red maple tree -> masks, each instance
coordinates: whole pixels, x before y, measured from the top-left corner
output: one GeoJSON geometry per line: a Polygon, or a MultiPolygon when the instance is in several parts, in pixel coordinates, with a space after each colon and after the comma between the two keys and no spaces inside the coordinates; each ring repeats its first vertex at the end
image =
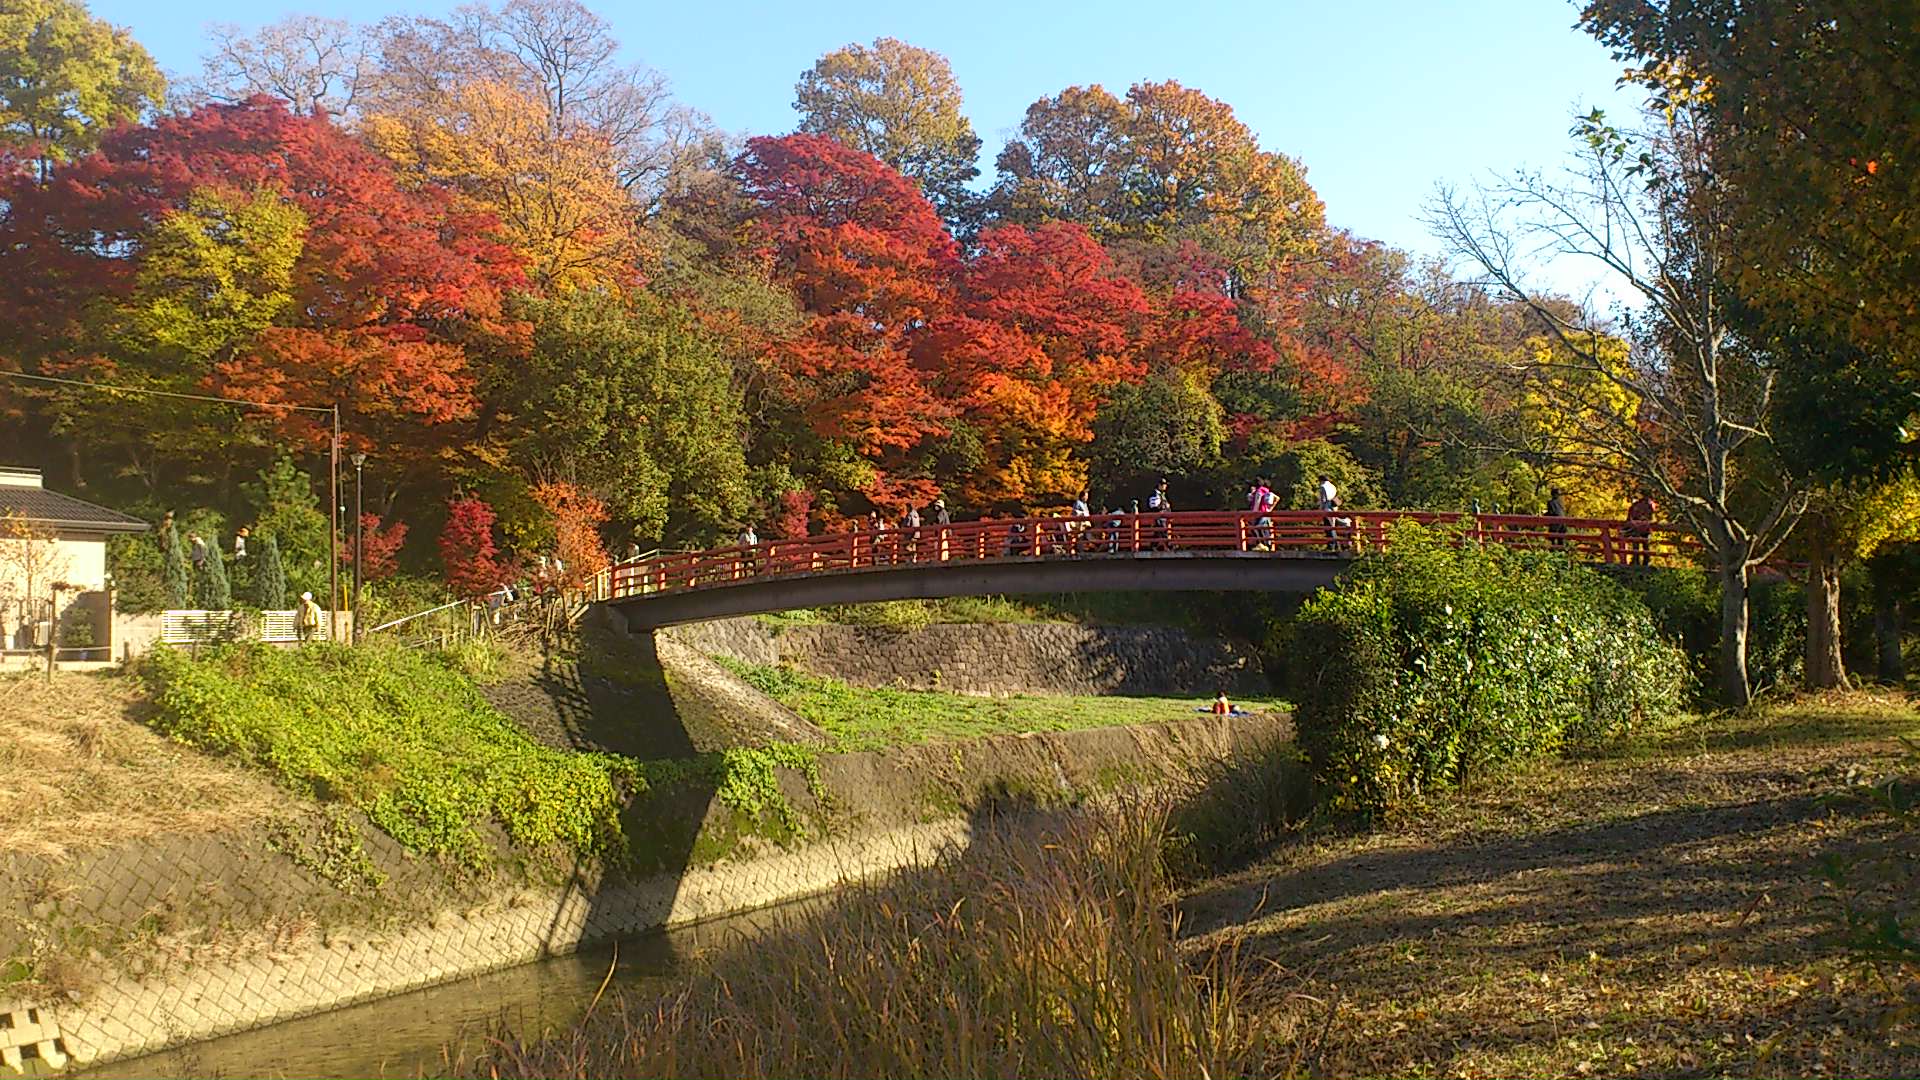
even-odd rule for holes
{"type": "Polygon", "coordinates": [[[947,312],[959,252],[940,219],[914,183],[871,156],[824,137],[798,134],[752,140],[735,165],[740,184],[754,210],[753,234],[778,276],[790,284],[810,320],[798,335],[774,345],[774,367],[786,377],[786,391],[816,436],[845,442],[876,467],[877,479],[866,492],[871,499],[891,504],[917,497],[886,477],[888,468],[929,436],[945,433],[950,408],[935,395],[929,372],[913,362],[916,337],[947,312]]]}
{"type": "MultiPolygon", "coordinates": [[[[0,241],[30,269],[0,286],[0,314],[51,305],[33,318],[41,325],[63,325],[105,298],[125,295],[138,277],[148,230],[206,189],[245,198],[267,191],[300,208],[307,227],[292,277],[294,296],[279,324],[217,363],[208,388],[267,404],[339,405],[350,441],[423,457],[456,436],[449,423],[473,415],[477,403],[470,350],[525,338],[525,328],[502,313],[507,292],[524,283],[517,256],[501,241],[495,223],[440,187],[402,185],[390,164],[321,115],[292,115],[279,102],[257,98],[237,105],[211,105],[110,132],[97,151],[78,160],[41,186],[16,175],[0,193],[11,209],[0,221],[0,241]]],[[[327,423],[299,413],[278,413],[283,428],[309,445],[324,445],[327,423]]]]}
{"type": "Polygon", "coordinates": [[[462,496],[449,502],[447,520],[440,536],[438,546],[444,570],[444,580],[451,591],[463,598],[483,595],[501,587],[511,567],[502,557],[494,541],[493,532],[496,516],[491,506],[481,499],[462,496]]]}

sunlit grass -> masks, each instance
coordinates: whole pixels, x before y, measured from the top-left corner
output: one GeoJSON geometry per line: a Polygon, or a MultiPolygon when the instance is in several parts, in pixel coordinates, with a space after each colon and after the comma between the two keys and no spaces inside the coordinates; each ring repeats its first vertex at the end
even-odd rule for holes
{"type": "MultiPolygon", "coordinates": [[[[856,687],[838,680],[804,673],[791,668],[756,666],[720,659],[729,670],[828,733],[840,750],[869,750],[936,740],[977,738],[997,734],[1065,731],[1143,723],[1189,720],[1210,708],[1210,699],[1171,697],[1130,697],[1083,695],[1022,695],[987,697],[932,691],[856,687]]],[[[1273,698],[1237,702],[1238,706],[1266,712],[1285,708],[1273,698]]]]}

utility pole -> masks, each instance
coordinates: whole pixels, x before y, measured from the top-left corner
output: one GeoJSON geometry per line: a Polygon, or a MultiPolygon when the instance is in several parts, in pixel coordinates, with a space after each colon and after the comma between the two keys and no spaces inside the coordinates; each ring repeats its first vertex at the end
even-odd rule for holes
{"type": "Polygon", "coordinates": [[[337,404],[331,406],[332,430],[329,453],[329,496],[330,518],[329,559],[329,593],[328,640],[335,643],[339,640],[338,614],[340,605],[339,560],[339,456],[341,437],[339,408],[337,404]]]}
{"type": "Polygon", "coordinates": [[[362,470],[368,455],[360,450],[350,454],[350,461],[355,469],[354,538],[352,599],[351,608],[353,621],[352,640],[356,644],[362,640],[362,623],[359,617],[362,602],[363,514],[362,510],[363,482],[362,470]]]}

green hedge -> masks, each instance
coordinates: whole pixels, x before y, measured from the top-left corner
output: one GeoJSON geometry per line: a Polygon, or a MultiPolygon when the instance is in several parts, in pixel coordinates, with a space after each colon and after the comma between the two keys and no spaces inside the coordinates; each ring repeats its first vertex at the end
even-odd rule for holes
{"type": "Polygon", "coordinates": [[[639,782],[637,764],[612,755],[583,753],[542,747],[482,698],[472,685],[437,657],[398,649],[315,644],[289,651],[252,643],[201,650],[197,657],[172,649],[155,650],[141,671],[157,705],[154,727],[183,742],[240,757],[269,770],[296,792],[353,805],[411,850],[477,862],[485,856],[479,827],[493,821],[524,848],[613,853],[623,848],[619,815],[623,788],[639,782]]]}
{"type": "Polygon", "coordinates": [[[1375,811],[1571,745],[1599,743],[1641,722],[1677,711],[1685,695],[1688,668],[1683,653],[1660,638],[1645,604],[1597,573],[1550,553],[1480,548],[1447,531],[1405,525],[1392,532],[1390,551],[1364,555],[1339,585],[1308,600],[1297,618],[1291,657],[1298,735],[1323,794],[1338,807],[1375,811]]]}

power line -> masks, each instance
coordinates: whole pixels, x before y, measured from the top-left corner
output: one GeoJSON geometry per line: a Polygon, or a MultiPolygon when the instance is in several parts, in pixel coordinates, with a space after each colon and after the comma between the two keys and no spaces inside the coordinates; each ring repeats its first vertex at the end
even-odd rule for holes
{"type": "Polygon", "coordinates": [[[123,386],[13,371],[0,371],[0,376],[121,393],[142,394],[205,402],[230,404],[257,408],[312,412],[331,415],[335,412],[334,408],[260,402],[243,399],[123,386]]]}

